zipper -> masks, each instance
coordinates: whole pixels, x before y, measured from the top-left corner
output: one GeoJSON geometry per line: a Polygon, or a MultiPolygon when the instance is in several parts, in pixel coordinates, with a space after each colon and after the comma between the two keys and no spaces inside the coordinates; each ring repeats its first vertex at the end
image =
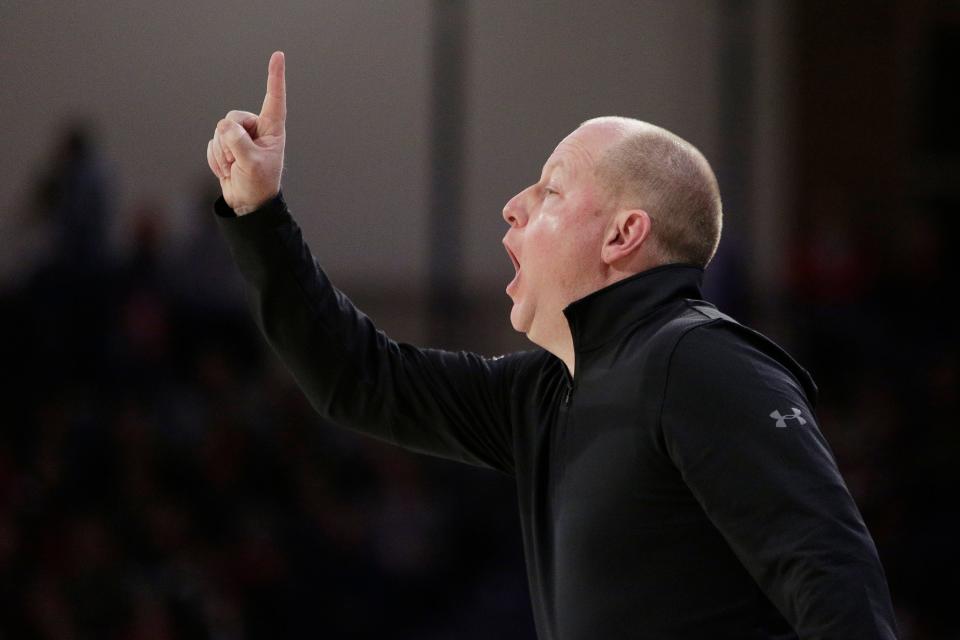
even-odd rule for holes
{"type": "Polygon", "coordinates": [[[575,385],[575,375],[572,376],[564,364],[563,368],[564,378],[566,386],[563,402],[564,406],[569,406],[575,385]]]}
{"type": "Polygon", "coordinates": [[[575,385],[575,381],[564,366],[566,387],[563,396],[560,414],[554,435],[554,442],[552,456],[552,473],[551,501],[555,509],[558,502],[558,495],[565,473],[566,461],[565,456],[567,447],[566,443],[570,418],[570,406],[575,385]]]}

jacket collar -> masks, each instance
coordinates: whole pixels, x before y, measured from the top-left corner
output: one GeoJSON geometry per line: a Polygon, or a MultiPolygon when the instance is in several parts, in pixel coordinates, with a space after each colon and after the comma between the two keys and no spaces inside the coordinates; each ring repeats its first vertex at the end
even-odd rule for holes
{"type": "Polygon", "coordinates": [[[682,299],[701,299],[702,268],[686,264],[669,264],[646,270],[609,285],[571,303],[563,311],[570,327],[575,353],[597,347],[618,335],[625,329],[664,304],[682,299]]]}

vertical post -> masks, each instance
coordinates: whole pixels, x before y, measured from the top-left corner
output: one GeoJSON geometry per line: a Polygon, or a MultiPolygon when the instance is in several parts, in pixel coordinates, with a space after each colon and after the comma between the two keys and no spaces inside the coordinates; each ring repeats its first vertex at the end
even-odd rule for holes
{"type": "Polygon", "coordinates": [[[753,37],[753,14],[756,3],[752,0],[727,0],[720,7],[719,114],[720,142],[720,161],[717,172],[722,191],[725,233],[713,266],[707,270],[705,285],[709,296],[736,316],[751,322],[753,295],[739,284],[746,281],[744,270],[752,267],[745,263],[752,245],[752,231],[750,224],[752,154],[755,137],[755,81],[753,37]]]}
{"type": "Polygon", "coordinates": [[[788,22],[792,4],[759,0],[731,0],[724,4],[721,21],[720,114],[722,174],[720,181],[729,228],[737,231],[736,236],[728,235],[726,240],[728,253],[722,257],[723,268],[729,269],[727,282],[741,282],[742,290],[725,290],[731,310],[761,329],[782,336],[786,329],[781,326],[779,285],[783,276],[785,248],[784,240],[788,214],[789,164],[792,150],[788,127],[789,116],[786,96],[789,56],[788,22]]]}
{"type": "Polygon", "coordinates": [[[753,267],[751,271],[752,290],[756,305],[756,323],[763,330],[785,337],[788,329],[783,324],[782,310],[785,297],[781,292],[785,272],[791,211],[789,196],[794,186],[792,165],[795,149],[790,124],[793,119],[791,94],[792,90],[792,40],[790,32],[793,2],[759,2],[756,9],[755,30],[755,134],[752,164],[752,205],[750,214],[751,224],[753,267]]]}
{"type": "Polygon", "coordinates": [[[432,0],[431,182],[429,256],[429,329],[431,341],[446,346],[457,339],[465,315],[463,309],[464,300],[461,288],[462,270],[462,248],[464,163],[465,113],[465,61],[467,29],[467,0],[432,0]]]}

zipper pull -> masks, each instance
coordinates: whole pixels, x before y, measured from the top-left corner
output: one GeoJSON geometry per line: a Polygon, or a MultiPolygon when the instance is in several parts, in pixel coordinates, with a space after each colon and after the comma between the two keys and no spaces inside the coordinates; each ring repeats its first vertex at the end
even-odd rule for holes
{"type": "Polygon", "coordinates": [[[572,385],[568,384],[564,400],[564,404],[568,406],[570,403],[570,401],[572,393],[572,385]]]}

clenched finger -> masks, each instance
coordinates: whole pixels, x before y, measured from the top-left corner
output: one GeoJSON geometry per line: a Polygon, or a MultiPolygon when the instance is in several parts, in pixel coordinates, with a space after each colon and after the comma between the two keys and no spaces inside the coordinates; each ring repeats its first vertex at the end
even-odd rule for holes
{"type": "Polygon", "coordinates": [[[214,146],[222,151],[226,164],[227,169],[230,165],[235,162],[235,158],[228,148],[223,142],[221,138],[221,134],[219,126],[215,128],[214,135],[214,146]]]}
{"type": "Polygon", "coordinates": [[[249,134],[241,125],[229,119],[223,119],[217,124],[218,135],[217,139],[225,150],[229,151],[236,160],[243,166],[247,166],[254,161],[258,151],[249,134]]]}
{"type": "Polygon", "coordinates": [[[213,154],[223,177],[228,177],[230,173],[230,164],[227,160],[220,140],[218,136],[215,136],[212,142],[213,154]]]}
{"type": "Polygon", "coordinates": [[[213,141],[212,139],[208,141],[207,152],[207,156],[208,164],[211,170],[218,179],[222,179],[224,177],[221,173],[220,169],[216,160],[214,156],[213,149],[213,141]]]}
{"type": "Polygon", "coordinates": [[[256,114],[250,112],[239,110],[232,110],[226,114],[225,118],[238,123],[249,133],[254,134],[259,118],[256,114]]]}

